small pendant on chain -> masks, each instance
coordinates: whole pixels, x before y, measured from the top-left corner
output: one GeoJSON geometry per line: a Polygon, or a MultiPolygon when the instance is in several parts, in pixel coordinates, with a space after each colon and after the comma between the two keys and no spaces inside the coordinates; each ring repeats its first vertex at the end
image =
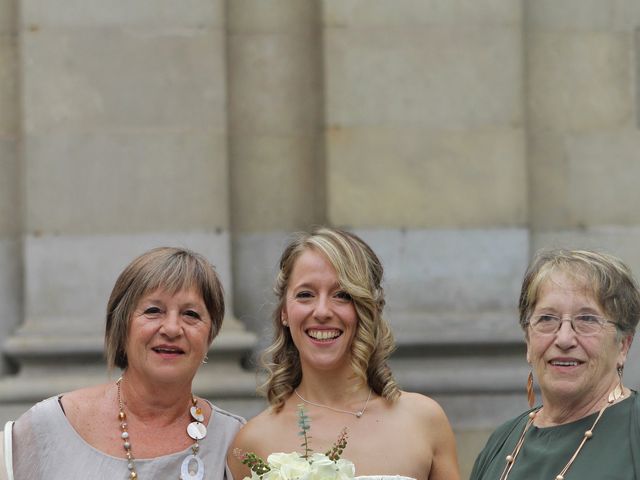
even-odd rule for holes
{"type": "Polygon", "coordinates": [[[204,477],[204,465],[201,459],[197,456],[192,454],[186,457],[183,461],[181,467],[181,471],[180,480],[202,480],[204,477]]]}

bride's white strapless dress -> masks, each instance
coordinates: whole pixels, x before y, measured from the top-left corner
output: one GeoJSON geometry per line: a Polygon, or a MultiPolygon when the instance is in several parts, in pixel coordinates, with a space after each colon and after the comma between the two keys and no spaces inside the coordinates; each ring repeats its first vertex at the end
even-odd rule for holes
{"type": "Polygon", "coordinates": [[[354,480],[416,480],[411,477],[409,477],[398,475],[365,475],[359,476],[354,477],[354,480]]]}

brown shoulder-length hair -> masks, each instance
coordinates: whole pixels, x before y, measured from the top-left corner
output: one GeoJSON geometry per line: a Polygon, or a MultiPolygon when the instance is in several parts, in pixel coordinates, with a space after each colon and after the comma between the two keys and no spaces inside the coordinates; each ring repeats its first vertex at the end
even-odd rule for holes
{"type": "Polygon", "coordinates": [[[223,288],[214,268],[203,256],[188,249],[168,247],[159,247],[142,254],[131,262],[122,272],[117,279],[110,296],[107,307],[105,338],[105,354],[109,368],[118,367],[124,370],[128,365],[126,348],[131,316],[139,300],[145,295],[161,287],[172,294],[185,289],[194,288],[200,293],[210,316],[212,323],[208,338],[209,345],[219,332],[223,321],[225,308],[223,288]]]}
{"type": "Polygon", "coordinates": [[[282,324],[281,315],[286,302],[286,295],[291,274],[296,261],[303,252],[310,249],[319,252],[326,257],[336,271],[340,286],[351,296],[358,318],[356,332],[351,348],[351,364],[355,374],[356,386],[362,384],[370,386],[374,392],[389,400],[398,399],[400,392],[387,362],[395,347],[393,335],[382,314],[385,303],[382,285],[383,269],[381,262],[371,248],[356,235],[336,228],[320,227],[311,231],[296,234],[281,256],[274,289],[278,304],[273,314],[274,337],[271,346],[266,349],[261,359],[267,372],[267,380],[260,388],[274,410],[279,411],[302,379],[302,371],[298,351],[293,342],[290,331],[282,324]]]}
{"type": "Polygon", "coordinates": [[[560,271],[566,274],[573,275],[590,289],[593,296],[610,320],[615,322],[619,333],[623,336],[633,335],[640,319],[640,292],[629,268],[619,259],[611,255],[589,250],[552,249],[539,251],[532,260],[524,277],[519,302],[520,326],[526,330],[539,297],[540,288],[553,272],[560,271]]]}

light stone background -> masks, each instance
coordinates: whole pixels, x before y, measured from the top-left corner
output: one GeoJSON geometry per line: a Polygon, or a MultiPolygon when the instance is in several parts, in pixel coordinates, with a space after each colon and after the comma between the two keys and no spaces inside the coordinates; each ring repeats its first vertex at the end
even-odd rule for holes
{"type": "MultiPolygon", "coordinates": [[[[13,417],[41,398],[109,378],[101,360],[104,305],[115,277],[128,261],[146,249],[165,244],[188,246],[205,254],[217,267],[226,286],[230,313],[195,387],[224,407],[251,416],[264,406],[254,393],[256,378],[247,362],[268,340],[275,264],[290,232],[325,223],[357,231],[380,255],[386,267],[387,314],[400,344],[392,363],[403,388],[429,394],[442,403],[456,431],[463,479],[491,429],[526,408],[523,388],[528,371],[515,308],[520,280],[533,251],[546,246],[592,247],[615,253],[640,272],[640,195],[635,185],[640,175],[640,2],[627,0],[167,0],[0,0],[0,339],[0,420],[13,417]]],[[[627,384],[640,386],[640,347],[634,346],[628,363],[627,384]]]]}

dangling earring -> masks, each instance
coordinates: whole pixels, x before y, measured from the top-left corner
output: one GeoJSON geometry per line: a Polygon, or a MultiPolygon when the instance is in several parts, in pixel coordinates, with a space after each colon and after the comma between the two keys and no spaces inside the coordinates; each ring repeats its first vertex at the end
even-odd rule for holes
{"type": "Polygon", "coordinates": [[[535,400],[536,402],[533,380],[533,374],[531,369],[528,375],[528,377],[526,390],[527,392],[527,396],[528,404],[532,409],[535,404],[535,400]]]}
{"type": "Polygon", "coordinates": [[[208,355],[205,354],[205,356],[202,361],[202,364],[207,364],[208,362],[208,355]]]}
{"type": "Polygon", "coordinates": [[[624,393],[624,389],[623,385],[622,380],[624,365],[618,365],[616,368],[619,379],[618,385],[614,389],[609,395],[608,399],[609,403],[613,403],[621,397],[622,397],[624,393]]]}

